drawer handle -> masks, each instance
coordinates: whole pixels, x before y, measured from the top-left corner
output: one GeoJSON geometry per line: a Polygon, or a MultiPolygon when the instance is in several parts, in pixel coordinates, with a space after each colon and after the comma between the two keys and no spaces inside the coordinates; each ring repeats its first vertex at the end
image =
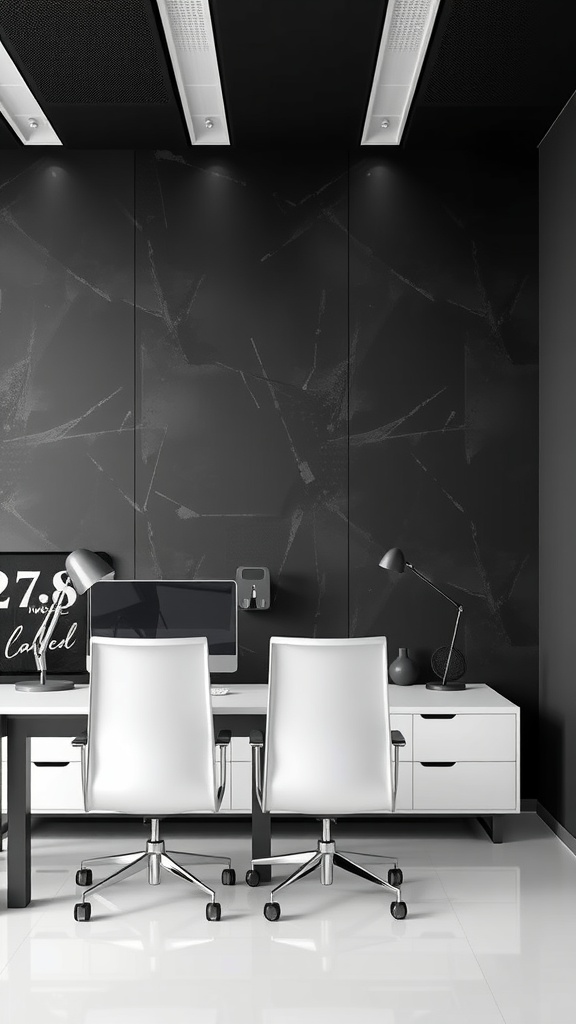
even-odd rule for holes
{"type": "Polygon", "coordinates": [[[441,762],[435,761],[437,762],[419,762],[424,767],[453,767],[457,762],[441,762]]]}
{"type": "Polygon", "coordinates": [[[34,761],[33,764],[37,767],[43,768],[52,767],[64,767],[68,766],[71,762],[47,761],[34,761]]]}
{"type": "Polygon", "coordinates": [[[421,714],[420,717],[424,719],[452,719],[457,716],[454,714],[421,714]]]}

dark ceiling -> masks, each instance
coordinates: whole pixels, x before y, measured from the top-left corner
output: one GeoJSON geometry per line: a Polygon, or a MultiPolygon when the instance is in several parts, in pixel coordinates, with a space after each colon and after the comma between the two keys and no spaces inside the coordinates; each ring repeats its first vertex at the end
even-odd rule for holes
{"type": "MultiPolygon", "coordinates": [[[[210,0],[231,142],[237,147],[354,147],[359,145],[386,7],[386,0],[210,0]]],[[[0,0],[0,38],[24,76],[65,146],[79,148],[186,148],[188,139],[154,0],[0,0]]],[[[576,87],[576,5],[566,0],[443,0],[436,26],[402,143],[403,147],[536,147],[576,87]]],[[[21,145],[0,117],[0,147],[21,145]]]]}

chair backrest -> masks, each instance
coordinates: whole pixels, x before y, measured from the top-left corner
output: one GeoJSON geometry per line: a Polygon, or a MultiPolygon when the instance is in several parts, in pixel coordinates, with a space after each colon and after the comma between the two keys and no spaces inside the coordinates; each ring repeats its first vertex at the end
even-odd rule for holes
{"type": "Polygon", "coordinates": [[[272,637],[270,643],[268,708],[263,785],[263,808],[271,812],[308,813],[324,817],[338,814],[393,810],[393,797],[388,692],[387,646],[385,637],[349,639],[317,639],[272,637]]]}
{"type": "Polygon", "coordinates": [[[214,734],[206,638],[138,639],[95,637],[91,641],[91,664],[85,796],[85,810],[130,813],[151,817],[180,813],[215,811],[214,734]]]}

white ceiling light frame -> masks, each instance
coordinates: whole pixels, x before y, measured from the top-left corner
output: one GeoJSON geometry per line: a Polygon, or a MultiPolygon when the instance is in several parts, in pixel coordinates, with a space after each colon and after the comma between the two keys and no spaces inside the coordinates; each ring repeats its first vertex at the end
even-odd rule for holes
{"type": "Polygon", "coordinates": [[[4,46],[0,42],[0,113],[24,145],[34,145],[49,146],[62,145],[61,141],[4,46]]]}
{"type": "Polygon", "coordinates": [[[388,0],[381,42],[361,141],[361,145],[399,145],[430,40],[441,0],[388,0]]]}
{"type": "Polygon", "coordinates": [[[156,0],[191,141],[193,145],[230,145],[209,4],[209,0],[156,0]]]}

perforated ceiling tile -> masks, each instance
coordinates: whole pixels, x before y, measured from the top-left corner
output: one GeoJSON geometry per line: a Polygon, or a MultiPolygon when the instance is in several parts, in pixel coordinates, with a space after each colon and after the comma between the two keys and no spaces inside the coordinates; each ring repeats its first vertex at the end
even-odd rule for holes
{"type": "MultiPolygon", "coordinates": [[[[541,77],[535,71],[534,57],[537,53],[544,61],[551,49],[543,43],[553,30],[548,20],[542,16],[542,6],[522,0],[483,0],[475,6],[474,17],[470,17],[466,4],[453,3],[435,63],[420,102],[425,105],[474,106],[528,106],[540,103],[544,94],[541,77]]],[[[551,77],[542,64],[542,72],[549,86],[551,77]]],[[[552,81],[557,69],[553,69],[552,81]]]]}
{"type": "Polygon", "coordinates": [[[21,0],[17,3],[1,5],[0,22],[3,39],[17,57],[42,104],[166,104],[170,97],[162,60],[151,22],[150,4],[145,0],[21,0]]]}

